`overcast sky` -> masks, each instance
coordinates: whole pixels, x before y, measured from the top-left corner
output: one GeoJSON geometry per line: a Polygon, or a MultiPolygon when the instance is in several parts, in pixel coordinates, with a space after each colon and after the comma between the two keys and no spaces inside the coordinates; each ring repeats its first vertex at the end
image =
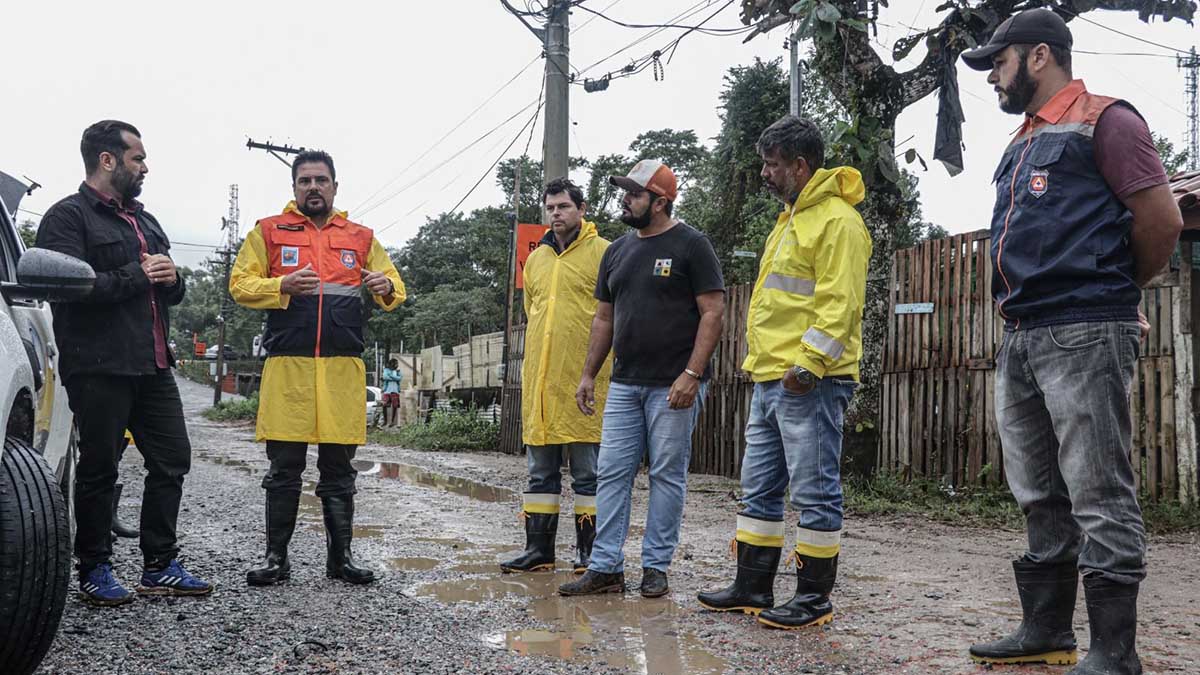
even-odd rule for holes
{"type": "MultiPolygon", "coordinates": [[[[141,128],[151,170],[141,197],[175,242],[177,262],[194,266],[217,244],[231,182],[239,185],[242,227],[281,210],[291,195],[289,170],[273,157],[245,148],[247,138],[327,149],[336,159],[340,188],[336,205],[375,230],[386,245],[400,246],[430,217],[455,206],[528,120],[532,107],[455,159],[451,156],[537,99],[542,73],[540,44],[497,0],[446,2],[322,2],[259,0],[185,5],[170,3],[19,2],[5,8],[3,137],[0,170],[33,178],[44,186],[21,204],[37,214],[76,188],[83,175],[78,140],[86,125],[103,118],[121,118],[141,128]],[[514,80],[442,143],[434,143],[516,75],[514,80]]],[[[683,41],[660,82],[650,72],[614,82],[606,93],[571,87],[572,156],[622,152],[640,131],[662,128],[693,129],[707,145],[719,130],[718,97],[728,67],[784,56],[785,28],[753,40],[692,34],[683,41]]],[[[935,163],[919,175],[925,217],[955,233],[987,227],[994,197],[989,184],[995,161],[1020,118],[1001,113],[984,76],[960,65],[967,169],[953,180],[935,163]]],[[[1154,130],[1182,146],[1186,124],[1183,75],[1172,58],[1077,54],[1074,68],[1094,92],[1126,98],[1139,108],[1154,130]]],[[[580,71],[650,32],[617,27],[576,9],[572,16],[571,61],[580,71]]],[[[724,0],[587,0],[587,5],[629,23],[657,23],[697,7],[691,24],[724,5],[724,0]]],[[[1142,24],[1133,13],[1092,12],[1086,19],[1172,48],[1194,46],[1199,32],[1181,22],[1142,24]]],[[[933,1],[894,0],[881,17],[879,40],[884,44],[937,20],[933,1]]],[[[1071,23],[1077,51],[1170,53],[1166,50],[1077,19],[1071,23]]],[[[901,116],[896,137],[931,157],[937,96],[929,96],[901,116]]],[[[585,72],[597,77],[661,46],[681,31],[671,29],[585,72]]],[[[490,175],[460,208],[465,210],[499,202],[502,195],[490,175]]],[[[709,27],[736,27],[738,2],[710,22],[709,27]]],[[[924,55],[920,47],[898,69],[908,69],[924,55]]],[[[540,123],[529,153],[541,157],[540,123]]],[[[519,155],[527,140],[523,135],[509,155],[519,155]]]]}

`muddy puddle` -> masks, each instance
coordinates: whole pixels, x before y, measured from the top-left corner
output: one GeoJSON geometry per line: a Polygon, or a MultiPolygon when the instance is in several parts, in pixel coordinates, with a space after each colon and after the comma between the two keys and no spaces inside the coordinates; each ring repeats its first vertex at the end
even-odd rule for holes
{"type": "Polygon", "coordinates": [[[504,502],[517,501],[519,497],[517,493],[509,489],[488,485],[472,480],[435,473],[417,466],[391,462],[377,462],[362,460],[355,460],[351,463],[361,476],[368,476],[388,480],[400,480],[410,484],[425,487],[430,487],[486,502],[504,502]]]}
{"type": "Polygon", "coordinates": [[[498,649],[506,649],[525,656],[541,656],[579,662],[601,662],[636,673],[720,673],[727,668],[726,662],[707,650],[699,638],[680,630],[678,619],[687,611],[668,599],[647,600],[639,597],[635,590],[627,594],[576,598],[557,596],[557,586],[577,578],[569,571],[561,570],[553,574],[504,575],[497,573],[487,577],[460,578],[416,586],[414,594],[448,604],[458,603],[513,602],[522,604],[531,618],[546,624],[547,628],[497,631],[484,637],[485,642],[498,649]]]}

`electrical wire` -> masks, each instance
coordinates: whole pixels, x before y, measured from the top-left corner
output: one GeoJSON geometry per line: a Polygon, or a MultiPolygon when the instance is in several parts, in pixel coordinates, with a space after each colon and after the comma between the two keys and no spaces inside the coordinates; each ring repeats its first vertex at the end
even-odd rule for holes
{"type": "Polygon", "coordinates": [[[673,23],[651,24],[633,24],[612,18],[600,11],[590,9],[582,4],[578,4],[576,7],[597,17],[622,27],[634,29],[669,28],[681,28],[711,34],[746,33],[748,26],[741,26],[734,28],[704,28],[700,25],[688,25],[673,23]]]}
{"type": "Polygon", "coordinates": [[[1061,7],[1054,8],[1063,11],[1073,16],[1086,22],[1109,31],[1137,41],[1181,54],[1189,54],[1189,52],[1171,46],[1156,42],[1116,29],[1110,27],[1088,18],[1077,12],[1061,7]]]}

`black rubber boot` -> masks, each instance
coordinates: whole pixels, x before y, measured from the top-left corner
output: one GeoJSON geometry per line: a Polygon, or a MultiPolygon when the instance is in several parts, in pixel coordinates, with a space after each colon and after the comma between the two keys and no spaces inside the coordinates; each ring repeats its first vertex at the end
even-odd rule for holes
{"type": "Polygon", "coordinates": [[[264,566],[247,571],[247,584],[254,586],[271,585],[290,578],[290,563],[288,559],[288,547],[295,528],[300,494],[291,492],[267,492],[265,502],[266,534],[267,544],[264,566]]]}
{"type": "Polygon", "coordinates": [[[558,591],[560,595],[573,596],[612,593],[624,593],[625,585],[623,572],[615,573],[602,573],[588,570],[578,579],[560,586],[558,591]]]}
{"type": "Polygon", "coordinates": [[[353,560],[351,549],[353,529],[354,499],[352,493],[343,495],[329,495],[322,497],[323,514],[327,537],[327,577],[342,580],[352,584],[366,584],[375,581],[374,571],[356,566],[353,560]]]}
{"type": "Polygon", "coordinates": [[[123,484],[119,483],[114,485],[113,502],[113,512],[111,528],[113,534],[117,537],[136,539],[141,535],[139,529],[126,525],[119,519],[117,508],[123,488],[123,484]]]}
{"type": "Polygon", "coordinates": [[[583,574],[590,563],[590,557],[596,533],[595,514],[575,514],[576,544],[576,556],[573,566],[575,574],[583,574]]]}
{"type": "Polygon", "coordinates": [[[797,576],[797,589],[793,598],[783,605],[762,611],[757,620],[766,626],[782,629],[797,629],[812,626],[820,626],[833,620],[833,609],[829,596],[836,580],[838,555],[829,558],[818,558],[796,554],[797,576]]]}
{"type": "Polygon", "coordinates": [[[697,596],[699,603],[707,609],[715,611],[740,611],[746,614],[755,615],[774,606],[773,583],[782,551],[782,547],[769,547],[757,546],[737,541],[737,570],[735,579],[732,584],[723,590],[700,592],[697,596]]]}
{"type": "Polygon", "coordinates": [[[1014,633],[997,641],[972,645],[969,650],[972,660],[981,663],[1001,664],[1042,663],[1054,665],[1069,665],[1077,662],[1076,642],[1072,628],[1078,581],[1078,572],[1074,562],[1048,565],[1029,562],[1023,559],[1013,560],[1013,569],[1024,618],[1014,633]]]}
{"type": "Polygon", "coordinates": [[[1091,635],[1091,641],[1086,657],[1067,675],[1140,675],[1143,671],[1136,649],[1137,600],[1140,584],[1119,584],[1105,579],[1085,577],[1083,582],[1091,635]]]}
{"type": "Polygon", "coordinates": [[[555,563],[555,540],[559,518],[558,514],[529,513],[524,514],[526,538],[526,549],[517,557],[499,564],[503,573],[543,571],[553,571],[555,563]]]}

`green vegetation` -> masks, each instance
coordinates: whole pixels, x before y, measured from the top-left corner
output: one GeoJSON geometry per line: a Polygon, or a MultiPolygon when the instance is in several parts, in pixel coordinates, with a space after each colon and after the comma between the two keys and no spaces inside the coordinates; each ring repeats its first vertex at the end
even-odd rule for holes
{"type": "Polygon", "coordinates": [[[205,418],[215,421],[227,422],[244,421],[256,419],[259,405],[258,393],[256,392],[249,398],[243,398],[224,400],[213,407],[207,409],[202,413],[205,418]]]}
{"type": "Polygon", "coordinates": [[[499,441],[499,424],[478,418],[475,409],[457,409],[450,411],[434,411],[428,423],[414,423],[396,429],[368,430],[368,441],[387,446],[397,446],[410,449],[440,451],[491,451],[497,448],[499,441]]]}
{"type": "MultiPolygon", "coordinates": [[[[906,480],[895,474],[881,473],[868,478],[845,478],[844,483],[846,510],[851,515],[876,515],[921,516],[952,525],[1024,530],[1024,517],[1007,488],[1002,486],[960,486],[951,488],[932,480],[922,479],[906,480]]],[[[1200,505],[1186,506],[1171,500],[1151,502],[1143,494],[1141,501],[1146,528],[1149,533],[1159,535],[1183,531],[1200,530],[1200,505]]]]}

